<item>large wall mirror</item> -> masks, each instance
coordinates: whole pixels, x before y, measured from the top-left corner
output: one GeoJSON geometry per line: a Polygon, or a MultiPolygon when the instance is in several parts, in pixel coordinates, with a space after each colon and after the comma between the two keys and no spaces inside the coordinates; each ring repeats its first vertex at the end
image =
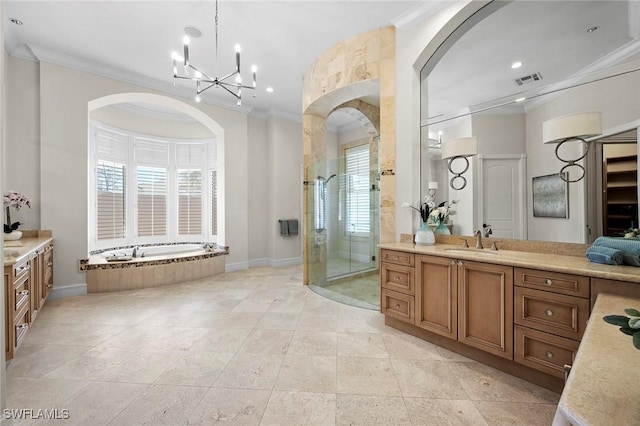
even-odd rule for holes
{"type": "MultiPolygon", "coordinates": [[[[491,1],[452,33],[423,67],[421,77],[421,194],[426,195],[430,183],[438,182],[437,202],[458,198],[457,214],[452,217],[454,234],[469,235],[486,224],[484,231],[494,237],[582,243],[589,243],[598,235],[619,235],[625,228],[638,227],[637,139],[640,122],[640,1],[523,1],[491,1]],[[603,133],[590,141],[588,155],[580,162],[586,169],[586,177],[578,182],[556,185],[561,194],[552,201],[555,211],[550,214],[539,206],[546,201],[546,187],[540,190],[540,183],[554,180],[563,165],[554,155],[554,146],[542,144],[543,122],[560,116],[589,111],[601,112],[603,133]],[[457,191],[448,185],[452,175],[441,155],[441,146],[452,140],[472,137],[476,140],[477,154],[471,158],[466,187],[457,191]],[[614,167],[633,169],[625,178],[613,176],[614,167]],[[613,166],[615,157],[626,164],[613,166]]],[[[563,157],[576,158],[584,154],[585,145],[576,143],[564,148],[563,157]]]]}

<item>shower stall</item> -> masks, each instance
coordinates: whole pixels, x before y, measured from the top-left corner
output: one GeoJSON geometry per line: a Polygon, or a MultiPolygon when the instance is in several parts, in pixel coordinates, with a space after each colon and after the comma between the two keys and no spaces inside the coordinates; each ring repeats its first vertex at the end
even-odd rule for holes
{"type": "Polygon", "coordinates": [[[308,191],[313,197],[313,230],[307,234],[313,251],[317,253],[315,273],[309,283],[310,288],[322,295],[337,301],[376,310],[379,306],[379,293],[377,247],[379,243],[380,228],[379,209],[379,179],[376,144],[366,144],[345,150],[345,156],[313,165],[306,175],[315,177],[309,183],[313,185],[313,191],[308,191]]]}

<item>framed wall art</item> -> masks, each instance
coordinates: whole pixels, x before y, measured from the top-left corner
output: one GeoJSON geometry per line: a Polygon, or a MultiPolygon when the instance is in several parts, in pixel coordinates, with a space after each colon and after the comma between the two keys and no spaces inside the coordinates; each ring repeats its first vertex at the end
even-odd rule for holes
{"type": "MultiPolygon", "coordinates": [[[[533,217],[569,218],[568,201],[568,183],[562,178],[560,174],[553,174],[533,178],[532,183],[533,205],[533,217]]],[[[568,179],[567,173],[562,173],[565,179],[568,179]]]]}

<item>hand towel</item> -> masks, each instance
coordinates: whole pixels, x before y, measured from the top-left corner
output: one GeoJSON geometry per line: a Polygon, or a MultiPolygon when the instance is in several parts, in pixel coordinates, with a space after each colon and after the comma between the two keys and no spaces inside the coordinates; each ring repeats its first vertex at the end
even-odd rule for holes
{"type": "Polygon", "coordinates": [[[623,251],[623,263],[633,266],[640,266],[640,239],[617,237],[599,237],[594,241],[593,246],[603,246],[623,251]]]}
{"type": "Polygon", "coordinates": [[[597,263],[613,265],[618,265],[623,263],[623,251],[603,246],[591,246],[587,249],[586,254],[587,258],[592,262],[597,263]]]}

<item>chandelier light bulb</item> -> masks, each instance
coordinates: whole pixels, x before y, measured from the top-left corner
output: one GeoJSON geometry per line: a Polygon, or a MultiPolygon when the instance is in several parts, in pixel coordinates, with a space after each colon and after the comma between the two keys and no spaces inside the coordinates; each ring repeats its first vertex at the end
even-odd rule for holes
{"type": "Polygon", "coordinates": [[[235,78],[236,83],[240,84],[242,83],[242,79],[240,74],[237,74],[235,78]]]}
{"type": "Polygon", "coordinates": [[[195,97],[195,101],[199,103],[200,101],[201,103],[201,97],[200,95],[196,95],[195,97]]]}
{"type": "Polygon", "coordinates": [[[183,44],[185,45],[189,45],[190,41],[190,39],[186,34],[183,38],[183,44]]]}
{"type": "Polygon", "coordinates": [[[200,78],[202,77],[202,73],[200,71],[196,71],[194,74],[194,75],[196,78],[200,78]]]}
{"type": "Polygon", "coordinates": [[[176,51],[173,51],[171,56],[173,60],[179,62],[183,62],[183,57],[179,55],[176,51]]]}
{"type": "Polygon", "coordinates": [[[236,44],[234,48],[236,53],[240,53],[241,51],[241,46],[238,44],[236,44]]]}
{"type": "Polygon", "coordinates": [[[252,73],[257,73],[258,69],[256,65],[252,65],[251,70],[252,73]]]}

